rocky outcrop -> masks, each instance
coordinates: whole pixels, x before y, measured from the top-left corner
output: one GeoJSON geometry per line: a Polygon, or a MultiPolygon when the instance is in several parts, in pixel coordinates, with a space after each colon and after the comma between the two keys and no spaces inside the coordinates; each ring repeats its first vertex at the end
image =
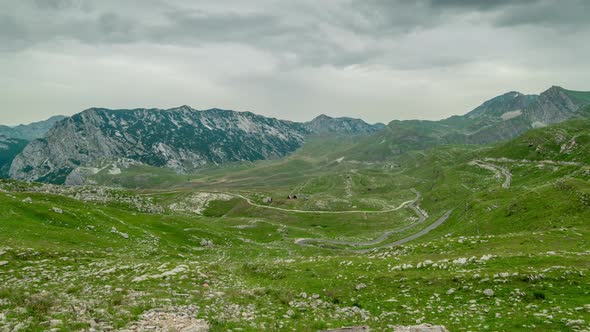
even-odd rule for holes
{"type": "Polygon", "coordinates": [[[564,121],[572,117],[572,116],[580,107],[585,105],[584,101],[579,101],[572,97],[569,91],[557,86],[553,86],[541,94],[535,103],[526,108],[524,112],[525,117],[532,123],[539,122],[539,123],[548,124],[556,123],[564,121]]]}
{"type": "MultiPolygon", "coordinates": [[[[11,178],[56,183],[64,183],[66,178],[78,167],[90,165],[101,161],[127,158],[147,165],[171,168],[179,172],[186,172],[210,163],[217,164],[234,161],[250,161],[280,157],[295,150],[303,144],[304,136],[308,132],[301,124],[264,117],[248,112],[238,112],[216,109],[201,111],[195,110],[187,106],[166,110],[156,109],[114,110],[94,108],[84,111],[56,124],[44,138],[34,140],[13,161],[10,171],[11,178]]],[[[75,183],[80,181],[74,173],[69,180],[75,183]]]]}

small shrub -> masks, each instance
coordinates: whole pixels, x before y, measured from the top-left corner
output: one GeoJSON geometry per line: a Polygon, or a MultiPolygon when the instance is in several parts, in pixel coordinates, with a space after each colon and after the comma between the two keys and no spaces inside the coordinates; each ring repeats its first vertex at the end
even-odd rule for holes
{"type": "Polygon", "coordinates": [[[337,289],[333,288],[331,289],[327,289],[324,293],[325,296],[331,299],[332,303],[336,304],[340,304],[341,300],[340,299],[340,291],[337,289]]]}
{"type": "Polygon", "coordinates": [[[46,293],[41,293],[30,296],[25,299],[24,304],[26,308],[30,315],[35,316],[42,316],[46,315],[53,306],[54,302],[50,294],[46,293]]]}
{"type": "Polygon", "coordinates": [[[115,293],[111,298],[110,302],[112,306],[120,306],[123,302],[124,298],[123,294],[119,293],[115,293]]]}

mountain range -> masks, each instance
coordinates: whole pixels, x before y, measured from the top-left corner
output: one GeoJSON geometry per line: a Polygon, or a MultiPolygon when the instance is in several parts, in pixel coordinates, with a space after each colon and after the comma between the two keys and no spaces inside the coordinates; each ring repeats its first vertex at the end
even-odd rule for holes
{"type": "Polygon", "coordinates": [[[34,122],[29,124],[24,125],[10,126],[0,125],[0,135],[12,138],[15,138],[29,141],[38,138],[42,137],[52,128],[54,124],[66,118],[66,116],[59,115],[53,116],[43,121],[34,122]]]}
{"type": "Polygon", "coordinates": [[[382,124],[369,124],[359,119],[337,118],[321,115],[309,122],[301,123],[269,118],[251,113],[216,109],[201,111],[185,106],[165,110],[154,109],[113,110],[101,108],[91,108],[68,118],[56,117],[26,130],[22,126],[0,128],[8,133],[13,129],[12,138],[35,138],[21,151],[24,142],[11,140],[14,146],[4,159],[4,170],[10,162],[9,176],[15,179],[60,183],[78,184],[83,182],[80,168],[95,167],[111,161],[124,159],[129,162],[173,169],[180,173],[191,172],[206,165],[280,158],[300,148],[310,135],[354,135],[361,137],[346,153],[347,158],[361,160],[382,160],[408,151],[424,149],[443,144],[484,144],[511,139],[531,129],[586,115],[584,107],[590,104],[590,93],[573,91],[554,86],[539,95],[525,95],[518,92],[509,92],[487,101],[467,114],[438,121],[392,121],[386,126],[382,124]],[[47,127],[52,127],[41,137],[37,138],[47,127]],[[20,152],[11,160],[16,151],[20,152]]]}

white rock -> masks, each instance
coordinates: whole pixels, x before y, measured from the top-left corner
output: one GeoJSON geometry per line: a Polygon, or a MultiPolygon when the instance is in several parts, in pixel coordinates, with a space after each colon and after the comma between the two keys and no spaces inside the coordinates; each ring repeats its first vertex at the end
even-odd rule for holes
{"type": "Polygon", "coordinates": [[[64,211],[61,209],[56,207],[52,207],[52,211],[59,214],[63,214],[64,211]]]}
{"type": "Polygon", "coordinates": [[[458,258],[454,260],[453,261],[454,264],[463,265],[467,263],[468,261],[468,259],[464,257],[460,257],[462,258],[458,258]]]}
{"type": "Polygon", "coordinates": [[[491,289],[485,289],[483,292],[483,294],[489,297],[493,296],[494,295],[494,291],[491,289]]]}
{"type": "Polygon", "coordinates": [[[356,284],[355,289],[358,290],[356,291],[361,290],[367,287],[367,285],[363,283],[361,283],[357,285],[356,284]]]}
{"type": "Polygon", "coordinates": [[[420,324],[422,325],[410,326],[395,326],[393,330],[395,332],[448,332],[448,331],[444,326],[440,325],[436,326],[437,325],[425,324],[420,324]]]}

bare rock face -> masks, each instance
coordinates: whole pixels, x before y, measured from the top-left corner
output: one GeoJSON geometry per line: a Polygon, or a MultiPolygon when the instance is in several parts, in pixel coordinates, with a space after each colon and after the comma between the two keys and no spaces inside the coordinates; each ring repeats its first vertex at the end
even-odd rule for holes
{"type": "Polygon", "coordinates": [[[9,174],[11,178],[63,184],[67,180],[69,184],[79,184],[82,180],[79,173],[71,173],[79,167],[92,165],[103,160],[114,160],[127,158],[147,165],[170,168],[180,172],[186,172],[210,163],[219,164],[232,161],[250,161],[280,157],[295,150],[303,144],[304,136],[308,132],[302,124],[268,118],[248,112],[238,112],[216,109],[201,111],[186,106],[167,110],[153,109],[113,110],[92,108],[57,123],[43,138],[34,140],[13,160],[9,174]]]}
{"type": "Polygon", "coordinates": [[[539,122],[547,124],[557,123],[569,119],[572,115],[581,105],[573,98],[568,94],[567,90],[557,86],[553,86],[540,95],[536,104],[529,108],[526,115],[531,122],[539,122]]]}

